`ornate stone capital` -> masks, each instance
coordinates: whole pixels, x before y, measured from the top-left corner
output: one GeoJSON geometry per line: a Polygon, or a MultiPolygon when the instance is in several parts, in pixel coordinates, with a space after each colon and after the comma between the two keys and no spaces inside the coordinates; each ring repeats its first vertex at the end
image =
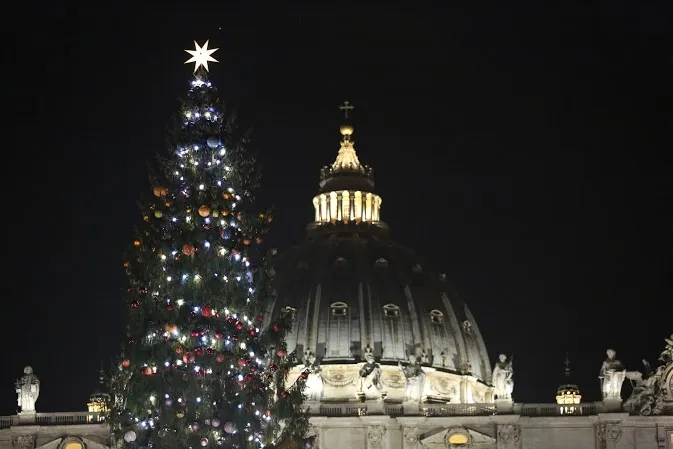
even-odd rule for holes
{"type": "Polygon", "coordinates": [[[505,445],[512,444],[516,444],[520,442],[521,438],[521,429],[520,425],[516,424],[499,424],[497,428],[497,441],[505,445]]]}
{"type": "Polygon", "coordinates": [[[368,427],[367,440],[367,449],[379,449],[383,447],[383,439],[386,433],[386,427],[383,425],[372,425],[368,427]]]}
{"type": "Polygon", "coordinates": [[[21,435],[19,436],[15,436],[12,440],[12,449],[33,449],[35,445],[35,439],[34,435],[21,435]]]}

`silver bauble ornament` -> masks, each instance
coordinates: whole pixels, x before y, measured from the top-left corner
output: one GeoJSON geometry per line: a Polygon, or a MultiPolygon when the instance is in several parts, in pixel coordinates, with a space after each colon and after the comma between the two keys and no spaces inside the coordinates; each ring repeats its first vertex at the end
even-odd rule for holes
{"type": "Polygon", "coordinates": [[[236,424],[232,421],[227,421],[226,423],[225,421],[224,428],[225,432],[232,434],[236,431],[236,424]]]}
{"type": "Polygon", "coordinates": [[[209,147],[215,149],[213,148],[218,148],[220,145],[220,140],[215,137],[209,137],[206,142],[208,146],[209,147]]]}
{"type": "Polygon", "coordinates": [[[133,442],[136,440],[137,436],[135,432],[136,431],[130,430],[124,434],[124,440],[127,442],[133,442]]]}

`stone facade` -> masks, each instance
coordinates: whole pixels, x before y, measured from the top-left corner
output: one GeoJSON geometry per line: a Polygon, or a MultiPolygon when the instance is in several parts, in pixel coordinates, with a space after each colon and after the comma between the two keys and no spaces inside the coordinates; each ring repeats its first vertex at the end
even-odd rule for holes
{"type": "MultiPolygon", "coordinates": [[[[471,448],[494,449],[673,449],[673,416],[659,416],[653,417],[633,416],[623,413],[600,413],[592,416],[523,416],[519,414],[482,416],[389,416],[385,415],[334,417],[316,416],[312,418],[313,449],[436,449],[471,448]]],[[[111,438],[107,427],[100,423],[62,425],[57,423],[78,420],[97,420],[97,416],[85,413],[73,414],[41,414],[38,421],[47,424],[20,424],[16,416],[13,423],[6,416],[0,421],[6,428],[0,430],[0,449],[102,449],[111,447],[111,438]]],[[[553,405],[535,406],[540,410],[553,405]]],[[[515,410],[525,408],[515,406],[515,410]]]]}

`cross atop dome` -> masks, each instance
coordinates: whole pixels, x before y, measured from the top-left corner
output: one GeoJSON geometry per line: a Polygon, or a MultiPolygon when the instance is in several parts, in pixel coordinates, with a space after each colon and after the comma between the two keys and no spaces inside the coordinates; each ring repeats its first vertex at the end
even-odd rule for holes
{"type": "MultiPolygon", "coordinates": [[[[331,168],[335,171],[362,172],[364,169],[358,158],[354,149],[354,145],[351,140],[351,136],[354,131],[353,127],[349,125],[341,125],[340,130],[343,137],[342,139],[341,146],[336,159],[331,168]]],[[[348,119],[348,113],[355,108],[349,101],[346,101],[338,108],[344,112],[345,118],[348,119]]]]}

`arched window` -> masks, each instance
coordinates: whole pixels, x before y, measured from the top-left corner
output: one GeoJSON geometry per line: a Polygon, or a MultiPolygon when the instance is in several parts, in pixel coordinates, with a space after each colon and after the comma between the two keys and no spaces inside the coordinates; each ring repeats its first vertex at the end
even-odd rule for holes
{"type": "Polygon", "coordinates": [[[443,322],[443,314],[440,310],[435,309],[430,312],[430,319],[432,323],[434,323],[439,324],[443,322]]]}
{"type": "Polygon", "coordinates": [[[375,261],[375,267],[380,268],[384,268],[388,267],[388,262],[385,258],[381,257],[375,261]]]}
{"type": "Polygon", "coordinates": [[[331,312],[333,316],[346,316],[348,307],[344,302],[336,302],[332,304],[331,305],[331,312]]]}
{"type": "Polygon", "coordinates": [[[384,316],[390,318],[394,318],[399,316],[399,310],[400,310],[398,306],[391,304],[387,304],[383,306],[383,310],[384,316]]]}
{"type": "Polygon", "coordinates": [[[290,314],[294,316],[294,315],[296,312],[296,308],[291,306],[287,306],[281,309],[281,313],[284,315],[290,314]]]}

